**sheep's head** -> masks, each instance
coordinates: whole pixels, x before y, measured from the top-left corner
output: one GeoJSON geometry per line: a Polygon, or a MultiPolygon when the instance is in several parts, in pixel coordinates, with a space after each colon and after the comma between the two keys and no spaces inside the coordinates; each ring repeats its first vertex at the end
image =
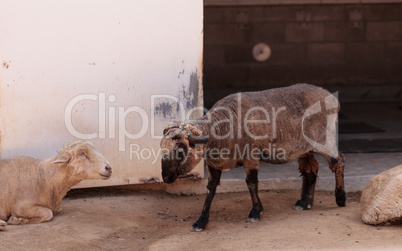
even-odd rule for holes
{"type": "Polygon", "coordinates": [[[162,163],[162,177],[165,183],[171,183],[175,181],[178,176],[186,174],[193,170],[203,157],[203,145],[207,143],[208,139],[207,137],[203,136],[201,130],[194,125],[190,124],[186,124],[184,125],[175,125],[167,127],[163,132],[164,136],[161,141],[162,163]]]}
{"type": "Polygon", "coordinates": [[[73,176],[77,179],[81,180],[88,179],[103,179],[105,180],[110,178],[112,173],[112,169],[108,161],[97,151],[92,143],[83,141],[78,141],[74,142],[65,144],[59,152],[52,164],[59,164],[65,166],[69,175],[73,176]]]}

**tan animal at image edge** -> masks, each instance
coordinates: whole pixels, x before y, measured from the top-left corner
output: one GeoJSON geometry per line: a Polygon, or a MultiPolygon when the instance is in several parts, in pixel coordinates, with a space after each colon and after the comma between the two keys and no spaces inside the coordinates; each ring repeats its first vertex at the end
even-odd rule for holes
{"type": "Polygon", "coordinates": [[[368,184],[362,193],[360,201],[361,205],[361,217],[364,223],[374,225],[386,223],[402,223],[402,164],[381,173],[373,178],[368,184]]]}
{"type": "Polygon", "coordinates": [[[109,179],[112,173],[112,169],[108,161],[97,151],[92,143],[81,141],[65,144],[56,156],[48,159],[42,160],[26,156],[22,156],[0,160],[0,230],[3,230],[7,224],[22,224],[46,222],[51,220],[55,214],[61,211],[61,207],[62,199],[70,189],[73,186],[86,179],[109,179]]]}

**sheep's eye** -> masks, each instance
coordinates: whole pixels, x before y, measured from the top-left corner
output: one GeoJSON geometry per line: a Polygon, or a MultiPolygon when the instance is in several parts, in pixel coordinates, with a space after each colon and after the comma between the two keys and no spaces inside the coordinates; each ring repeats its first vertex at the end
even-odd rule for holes
{"type": "Polygon", "coordinates": [[[79,152],[79,156],[83,156],[88,159],[90,158],[83,152],[79,152]]]}

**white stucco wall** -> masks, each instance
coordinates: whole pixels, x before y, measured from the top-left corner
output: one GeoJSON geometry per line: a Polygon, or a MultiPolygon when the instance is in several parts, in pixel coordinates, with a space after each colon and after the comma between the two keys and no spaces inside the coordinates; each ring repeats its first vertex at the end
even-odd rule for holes
{"type": "MultiPolygon", "coordinates": [[[[153,156],[148,157],[149,153],[158,152],[161,133],[169,121],[177,120],[182,114],[173,99],[156,98],[152,109],[152,95],[170,95],[181,100],[185,112],[196,106],[202,106],[202,51],[203,29],[203,4],[201,0],[149,0],[145,1],[131,0],[112,1],[108,0],[64,1],[41,0],[35,1],[1,1],[0,16],[0,150],[2,159],[22,154],[45,159],[54,155],[63,143],[82,138],[77,132],[90,139],[111,163],[114,169],[113,177],[107,181],[93,181],[83,182],[78,186],[97,186],[138,183],[141,179],[160,178],[160,159],[153,156]],[[130,146],[140,154],[130,154],[130,146]],[[155,137],[151,136],[154,128],[155,137]],[[71,125],[67,124],[71,117],[71,125]],[[136,135],[139,139],[131,139],[136,135]]],[[[195,172],[203,173],[200,165],[195,172]]]]}

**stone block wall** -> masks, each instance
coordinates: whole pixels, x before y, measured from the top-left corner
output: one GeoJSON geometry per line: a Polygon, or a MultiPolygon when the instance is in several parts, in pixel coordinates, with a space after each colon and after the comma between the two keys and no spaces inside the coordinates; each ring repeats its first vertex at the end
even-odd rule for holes
{"type": "Polygon", "coordinates": [[[362,5],[340,4],[323,4],[321,5],[276,5],[254,6],[205,6],[204,11],[204,91],[205,106],[209,107],[218,99],[230,93],[249,90],[259,90],[296,83],[305,82],[323,86],[333,91],[339,90],[341,100],[402,100],[402,4],[366,4],[362,5]],[[264,62],[257,62],[252,55],[252,47],[258,43],[266,43],[271,49],[271,57],[264,62]]]}

